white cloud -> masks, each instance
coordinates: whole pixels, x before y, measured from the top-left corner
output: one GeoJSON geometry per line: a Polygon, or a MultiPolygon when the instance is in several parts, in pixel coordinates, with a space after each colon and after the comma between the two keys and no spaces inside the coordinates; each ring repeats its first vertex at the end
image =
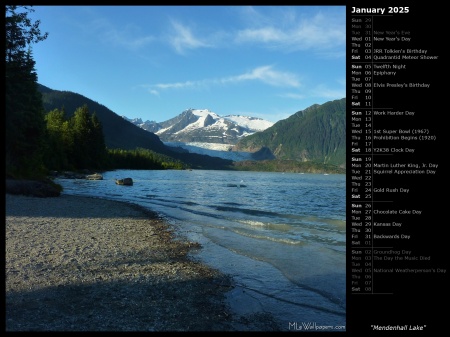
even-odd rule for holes
{"type": "Polygon", "coordinates": [[[304,94],[294,93],[282,93],[284,94],[280,94],[277,96],[284,98],[288,98],[300,100],[300,99],[304,99],[306,96],[304,94]]]}
{"type": "Polygon", "coordinates": [[[190,81],[170,83],[161,83],[153,85],[152,87],[162,90],[169,89],[174,89],[191,88],[203,86],[225,84],[230,84],[247,81],[259,81],[272,86],[291,87],[299,87],[300,83],[296,75],[291,73],[274,70],[272,66],[261,66],[250,71],[239,75],[221,78],[219,79],[206,79],[195,81],[190,81]]]}
{"type": "Polygon", "coordinates": [[[140,29],[134,25],[130,24],[118,29],[106,19],[96,19],[84,28],[89,34],[96,33],[102,42],[115,46],[124,47],[128,49],[135,50],[142,48],[155,41],[155,37],[151,35],[143,35],[139,36],[140,29]]]}
{"type": "Polygon", "coordinates": [[[169,37],[169,42],[175,49],[178,53],[183,54],[186,49],[194,49],[198,48],[211,47],[207,42],[202,41],[194,36],[189,27],[185,26],[178,22],[172,21],[171,23],[174,30],[173,35],[169,37]]]}
{"type": "Polygon", "coordinates": [[[318,50],[328,50],[337,47],[345,46],[346,37],[345,20],[342,15],[336,17],[319,13],[313,16],[300,16],[298,12],[289,9],[283,10],[279,13],[271,11],[271,17],[263,15],[252,7],[251,13],[252,13],[251,27],[247,27],[236,32],[235,38],[235,42],[239,44],[249,43],[253,43],[272,48],[284,48],[288,51],[305,50],[309,49],[318,50]]]}
{"type": "MultiPolygon", "coordinates": [[[[200,36],[200,28],[195,35],[192,27],[174,20],[170,21],[172,30],[171,34],[165,38],[178,54],[183,54],[188,50],[192,50],[200,48],[228,48],[234,45],[238,47],[247,44],[254,44],[273,49],[277,48],[281,51],[287,51],[312,50],[319,53],[325,57],[345,56],[346,29],[345,24],[345,15],[334,11],[325,12],[318,9],[314,15],[305,13],[297,5],[295,8],[274,6],[263,8],[243,6],[239,8],[242,18],[242,28],[231,26],[223,30],[202,30],[208,33],[200,36]]],[[[196,22],[200,27],[202,22],[196,22]]]]}
{"type": "Polygon", "coordinates": [[[249,80],[259,80],[265,83],[270,85],[277,86],[298,87],[300,85],[299,81],[295,75],[291,73],[277,71],[273,70],[272,66],[263,66],[254,69],[247,73],[223,79],[222,82],[237,82],[249,80]]]}
{"type": "Polygon", "coordinates": [[[243,42],[250,41],[261,42],[265,43],[272,42],[277,42],[282,41],[286,39],[286,34],[279,30],[273,27],[264,27],[266,28],[250,29],[245,29],[237,32],[236,36],[236,40],[238,43],[243,42]]]}
{"type": "MultiPolygon", "coordinates": [[[[334,56],[334,48],[345,46],[346,33],[345,26],[345,16],[318,13],[313,16],[303,14],[299,8],[286,8],[273,6],[269,12],[265,12],[258,7],[243,7],[240,14],[245,13],[244,27],[240,28],[229,27],[224,30],[214,31],[204,30],[208,33],[201,37],[199,32],[194,33],[194,28],[174,19],[170,20],[171,32],[167,35],[156,36],[142,33],[142,28],[134,24],[129,24],[123,27],[117,27],[107,20],[103,19],[92,20],[89,25],[84,25],[84,29],[91,34],[96,33],[103,41],[112,45],[125,47],[129,49],[136,50],[154,42],[157,38],[167,43],[174,48],[177,53],[184,54],[189,50],[194,50],[200,48],[227,48],[233,45],[254,44],[269,48],[277,48],[281,51],[313,50],[327,57],[334,56]]],[[[338,56],[344,56],[345,52],[341,51],[338,56]]],[[[202,22],[195,22],[200,26],[202,22]]]]}
{"type": "Polygon", "coordinates": [[[201,82],[202,81],[186,81],[186,82],[166,83],[157,84],[154,86],[160,89],[176,89],[190,87],[198,86],[201,82]]]}

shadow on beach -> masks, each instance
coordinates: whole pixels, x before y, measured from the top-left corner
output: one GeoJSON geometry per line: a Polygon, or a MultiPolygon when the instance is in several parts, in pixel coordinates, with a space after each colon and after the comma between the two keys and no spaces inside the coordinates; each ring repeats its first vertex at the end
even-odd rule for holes
{"type": "Polygon", "coordinates": [[[139,279],[128,281],[100,281],[89,284],[72,284],[27,291],[23,291],[6,293],[6,331],[211,331],[230,330],[228,315],[217,290],[219,279],[180,281],[176,282],[139,279]]]}
{"type": "Polygon", "coordinates": [[[6,215],[11,216],[36,217],[87,218],[100,218],[104,219],[119,218],[126,218],[130,217],[144,219],[142,218],[163,220],[158,213],[154,212],[136,204],[87,196],[62,195],[57,197],[41,198],[30,196],[6,194],[6,215]],[[19,198],[23,201],[21,205],[17,207],[16,203],[8,203],[8,199],[19,198]],[[82,199],[82,204],[79,203],[82,199]]]}

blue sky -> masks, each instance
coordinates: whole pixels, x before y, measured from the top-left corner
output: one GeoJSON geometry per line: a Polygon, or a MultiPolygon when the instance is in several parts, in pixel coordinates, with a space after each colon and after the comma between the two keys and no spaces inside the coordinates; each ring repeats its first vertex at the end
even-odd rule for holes
{"type": "Polygon", "coordinates": [[[41,32],[49,32],[49,38],[32,46],[39,83],[52,89],[71,91],[87,97],[105,106],[120,116],[160,122],[173,118],[188,108],[208,109],[222,116],[236,114],[257,117],[276,122],[310,106],[345,97],[345,6],[94,6],[33,6],[35,12],[29,15],[34,20],[39,19],[41,32]]]}

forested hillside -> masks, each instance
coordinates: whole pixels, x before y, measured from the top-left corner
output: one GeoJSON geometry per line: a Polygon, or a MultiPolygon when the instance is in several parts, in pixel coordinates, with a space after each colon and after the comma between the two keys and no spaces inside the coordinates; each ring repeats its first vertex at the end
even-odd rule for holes
{"type": "Polygon", "coordinates": [[[91,113],[95,113],[102,124],[105,139],[105,143],[108,148],[134,149],[139,147],[149,149],[158,152],[166,152],[166,147],[157,136],[140,128],[125,120],[104,106],[86,97],[76,93],[65,91],[54,90],[39,84],[38,88],[42,95],[43,104],[44,108],[47,112],[56,109],[64,109],[66,118],[70,118],[79,107],[86,105],[88,109],[91,113]]]}
{"type": "Polygon", "coordinates": [[[288,118],[275,123],[272,127],[244,138],[236,145],[235,150],[240,151],[249,151],[253,152],[259,150],[264,147],[268,148],[279,160],[292,160],[304,162],[311,161],[326,164],[331,164],[345,167],[346,143],[346,98],[341,99],[328,102],[321,105],[316,104],[302,111],[297,112],[288,118]]]}
{"type": "Polygon", "coordinates": [[[111,150],[117,149],[133,151],[137,149],[142,149],[149,150],[166,157],[184,163],[184,167],[207,169],[229,169],[233,161],[204,155],[187,153],[187,151],[180,148],[167,147],[156,135],[137,126],[121,117],[106,107],[86,97],[76,93],[65,91],[54,90],[39,84],[38,88],[42,95],[43,106],[46,113],[56,109],[63,110],[67,119],[71,118],[76,110],[80,107],[86,107],[89,112],[96,115],[102,126],[104,137],[104,142],[107,148],[111,150]]]}

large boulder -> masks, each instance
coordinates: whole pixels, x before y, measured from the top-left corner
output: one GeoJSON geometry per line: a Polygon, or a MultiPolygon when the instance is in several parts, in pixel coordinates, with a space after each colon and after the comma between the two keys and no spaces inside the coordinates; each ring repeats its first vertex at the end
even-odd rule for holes
{"type": "Polygon", "coordinates": [[[124,185],[131,186],[133,185],[133,181],[132,178],[125,178],[123,179],[116,179],[116,184],[120,185],[124,185]]]}

